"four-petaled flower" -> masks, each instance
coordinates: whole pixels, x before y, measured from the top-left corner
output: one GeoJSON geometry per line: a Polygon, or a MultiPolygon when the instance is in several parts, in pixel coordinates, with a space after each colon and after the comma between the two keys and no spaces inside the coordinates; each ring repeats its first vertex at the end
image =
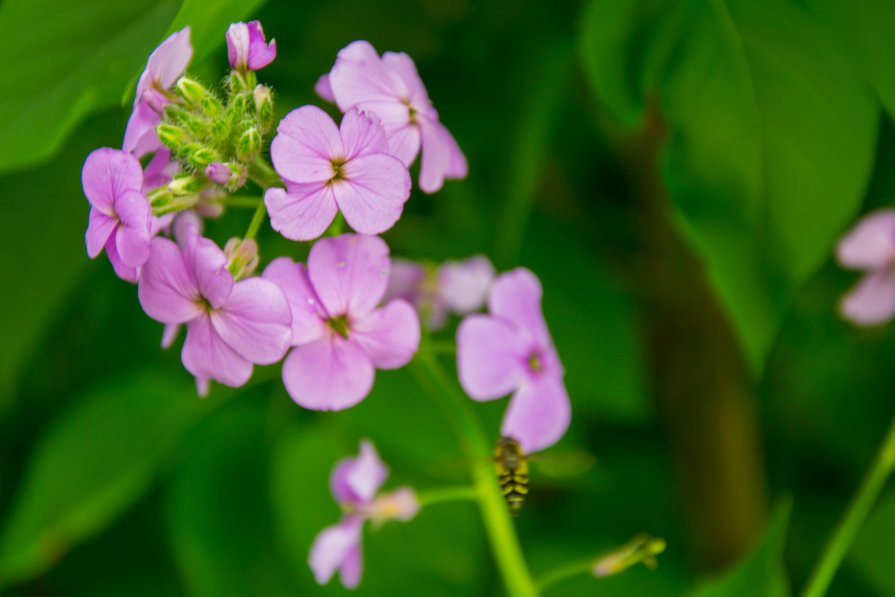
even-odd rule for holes
{"type": "Polygon", "coordinates": [[[321,239],[311,249],[306,268],[285,257],[274,260],[264,271],[263,277],[277,284],[285,293],[292,311],[292,348],[283,365],[283,380],[288,393],[299,405],[316,410],[341,410],[357,404],[368,394],[373,385],[375,368],[394,369],[404,366],[415,355],[420,339],[419,319],[413,308],[405,301],[395,300],[377,309],[384,295],[390,267],[388,246],[379,237],[351,234],[321,239]]]}
{"type": "Polygon", "coordinates": [[[227,31],[226,36],[229,62],[232,69],[242,72],[247,70],[256,71],[270,64],[276,58],[276,43],[273,39],[267,44],[260,22],[256,20],[248,23],[243,22],[231,24],[227,31]]]}
{"type": "Polygon", "coordinates": [[[895,209],[883,209],[865,216],[839,243],[837,253],[838,260],[843,266],[868,272],[842,300],[841,309],[843,316],[857,324],[866,325],[880,324],[889,320],[895,315],[895,209]]]}
{"type": "Polygon", "coordinates": [[[477,400],[490,400],[514,393],[503,420],[501,433],[519,441],[526,452],[541,450],[554,444],[563,436],[570,422],[571,408],[563,380],[564,372],[541,311],[542,288],[536,276],[529,270],[518,268],[497,277],[491,287],[488,299],[489,315],[469,315],[459,326],[457,336],[457,357],[460,382],[467,394],[477,400]]]}
{"type": "Polygon", "coordinates": [[[361,441],[358,457],[341,460],[334,469],[330,481],[332,494],[342,507],[345,514],[338,524],[324,529],[316,538],[310,551],[309,564],[318,583],[326,584],[338,570],[343,585],[347,588],[356,588],[361,580],[362,568],[361,542],[364,521],[380,522],[388,520],[408,521],[416,515],[419,509],[419,504],[414,491],[406,486],[386,494],[376,495],[388,476],[388,470],[369,441],[361,441]]]}
{"type": "Polygon", "coordinates": [[[143,309],[152,318],[166,324],[187,324],[187,333],[182,352],[182,361],[187,370],[201,380],[212,379],[229,386],[240,386],[247,382],[255,364],[271,364],[280,360],[288,349],[291,333],[291,315],[289,306],[282,292],[275,284],[257,277],[235,282],[227,267],[227,257],[213,242],[199,235],[195,228],[188,226],[182,248],[167,238],[157,237],[152,240],[150,255],[141,272],[138,294],[143,309]]]}
{"type": "Polygon", "coordinates": [[[85,161],[82,172],[83,189],[91,206],[88,227],[85,236],[88,255],[94,259],[104,248],[117,275],[124,280],[137,282],[138,270],[150,256],[151,212],[146,196],[142,192],[144,181],[140,164],[134,156],[124,151],[108,148],[101,148],[92,152],[85,161]]]}
{"type": "Polygon", "coordinates": [[[355,41],[341,50],[331,71],[319,80],[315,89],[320,96],[335,103],[343,112],[355,108],[377,115],[384,126],[392,153],[408,166],[412,164],[422,148],[422,157],[419,186],[425,193],[434,193],[442,187],[444,179],[464,178],[467,174],[468,164],[454,137],[441,123],[412,59],[405,53],[386,52],[381,57],[368,41],[355,41]]]}
{"type": "Polygon", "coordinates": [[[322,235],[340,209],[348,223],[355,231],[367,234],[378,234],[390,228],[399,218],[410,193],[411,182],[408,170],[399,160],[390,154],[384,132],[378,121],[355,110],[348,111],[344,116],[340,128],[320,107],[304,106],[291,112],[279,123],[277,135],[271,144],[271,157],[276,170],[285,180],[287,189],[269,188],[265,195],[265,203],[270,215],[272,227],[288,238],[295,240],[310,240],[322,235]]]}

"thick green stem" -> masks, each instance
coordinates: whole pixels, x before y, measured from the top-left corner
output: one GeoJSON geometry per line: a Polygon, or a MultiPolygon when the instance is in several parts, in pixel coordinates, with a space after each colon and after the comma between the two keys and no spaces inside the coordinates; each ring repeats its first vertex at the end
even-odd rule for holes
{"type": "Polygon", "coordinates": [[[457,431],[461,446],[470,462],[470,473],[491,548],[508,593],[513,596],[537,596],[538,592],[527,566],[506,504],[499,488],[491,456],[491,446],[484,431],[469,406],[469,400],[458,391],[432,353],[423,346],[410,366],[422,385],[446,407],[450,414],[450,418],[457,431]]]}
{"type": "Polygon", "coordinates": [[[886,482],[895,470],[895,419],[894,417],[873,464],[826,545],[820,559],[817,563],[802,594],[803,597],[820,597],[825,594],[838,568],[876,501],[886,482]]]}

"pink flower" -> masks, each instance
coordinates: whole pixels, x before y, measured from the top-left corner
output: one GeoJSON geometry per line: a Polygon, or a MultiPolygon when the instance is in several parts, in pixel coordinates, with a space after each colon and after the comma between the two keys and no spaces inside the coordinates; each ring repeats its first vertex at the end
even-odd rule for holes
{"type": "Polygon", "coordinates": [[[309,564],[319,584],[326,584],[338,570],[343,585],[350,590],[358,586],[362,573],[361,545],[363,524],[367,520],[380,523],[392,519],[406,521],[412,519],[420,509],[414,490],[405,486],[390,493],[376,496],[388,475],[388,470],[369,441],[361,441],[359,457],[345,459],[339,462],[334,469],[330,479],[331,491],[345,513],[338,524],[324,529],[316,538],[310,551],[309,564]]]}
{"type": "Polygon", "coordinates": [[[338,210],[342,211],[348,224],[356,231],[366,234],[378,234],[390,228],[399,218],[410,193],[410,177],[406,167],[388,152],[388,146],[382,127],[378,122],[354,110],[345,113],[340,127],[322,110],[314,106],[304,106],[291,112],[279,123],[277,135],[271,144],[271,158],[277,171],[285,181],[287,189],[269,188],[265,196],[265,203],[270,215],[272,227],[288,238],[294,240],[309,240],[320,236],[333,220],[338,210]]]}
{"type": "Polygon", "coordinates": [[[488,297],[489,315],[470,315],[462,322],[457,332],[457,354],[459,378],[464,390],[475,400],[491,400],[512,392],[513,396],[502,424],[502,435],[517,439],[528,453],[549,447],[561,438],[570,423],[571,409],[563,380],[564,372],[541,311],[542,289],[537,277],[528,270],[520,268],[501,275],[494,281],[488,297]]]}
{"type": "Polygon", "coordinates": [[[260,22],[256,20],[247,24],[242,22],[231,24],[227,31],[226,35],[228,50],[228,57],[231,68],[243,72],[247,70],[256,71],[270,64],[276,56],[276,43],[274,39],[268,44],[265,38],[260,22]]]}
{"type": "Polygon", "coordinates": [[[160,122],[164,106],[170,102],[168,90],[184,72],[192,57],[193,51],[190,40],[190,28],[186,27],[180,31],[173,33],[156,48],[150,56],[145,69],[139,79],[136,90],[133,112],[127,124],[123,145],[123,149],[135,154],[138,158],[162,147],[154,129],[160,122]]]}
{"type": "Polygon", "coordinates": [[[235,282],[227,267],[227,257],[213,242],[199,235],[195,228],[187,227],[187,236],[182,248],[169,239],[157,237],[152,240],[150,257],[142,269],[138,293],[143,310],[152,318],[169,325],[186,323],[187,333],[182,352],[182,360],[186,369],[200,380],[212,379],[230,386],[241,386],[250,378],[254,364],[271,364],[280,360],[288,350],[291,319],[289,307],[283,294],[275,284],[259,278],[252,278],[235,282]]]}
{"type": "Polygon", "coordinates": [[[452,179],[463,178],[467,175],[468,167],[466,159],[450,132],[442,125],[412,60],[407,54],[387,52],[380,57],[372,45],[365,41],[355,41],[341,50],[329,75],[318,81],[315,90],[325,99],[335,102],[343,112],[353,108],[374,114],[380,119],[385,129],[391,152],[407,166],[412,164],[422,148],[422,160],[419,185],[425,193],[434,193],[442,187],[445,178],[452,179]]]}
{"type": "Polygon", "coordinates": [[[150,206],[143,192],[143,172],[137,159],[127,152],[109,148],[101,148],[92,152],[85,161],[82,172],[83,189],[91,206],[88,227],[85,236],[88,255],[92,258],[97,257],[104,248],[117,275],[124,280],[137,282],[137,269],[145,263],[150,253],[150,206]]]}
{"type": "Polygon", "coordinates": [[[414,305],[419,313],[428,321],[430,329],[436,330],[441,328],[446,324],[449,313],[464,315],[480,309],[485,303],[489,289],[495,274],[493,266],[485,256],[476,256],[463,261],[447,261],[437,268],[428,268],[422,264],[406,260],[394,259],[385,298],[402,298],[414,305]]]}
{"type": "Polygon", "coordinates": [[[865,216],[839,243],[837,253],[838,261],[845,267],[865,271],[866,275],[858,283],[842,300],[841,311],[844,317],[858,324],[865,325],[873,325],[887,322],[895,313],[895,209],[882,209],[865,216]]]}
{"type": "Polygon", "coordinates": [[[263,273],[264,278],[277,284],[285,293],[292,311],[292,343],[294,347],[285,360],[282,375],[287,392],[300,406],[315,410],[341,410],[359,403],[373,387],[375,368],[396,369],[408,363],[419,346],[420,330],[417,315],[408,303],[397,299],[377,309],[384,294],[390,266],[388,246],[376,236],[349,235],[320,239],[310,250],[307,268],[284,257],[271,262],[263,273]]]}

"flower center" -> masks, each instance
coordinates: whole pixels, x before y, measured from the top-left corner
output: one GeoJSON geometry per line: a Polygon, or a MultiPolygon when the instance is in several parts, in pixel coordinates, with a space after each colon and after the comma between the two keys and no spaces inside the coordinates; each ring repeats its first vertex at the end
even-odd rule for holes
{"type": "Polygon", "coordinates": [[[333,175],[329,182],[331,184],[339,180],[344,180],[345,176],[344,177],[343,167],[347,160],[343,158],[336,158],[331,160],[331,163],[333,171],[333,175]]]}
{"type": "Polygon", "coordinates": [[[348,339],[350,327],[347,315],[344,314],[336,317],[329,318],[326,323],[327,327],[344,339],[348,339]]]}
{"type": "Polygon", "coordinates": [[[416,116],[418,112],[416,108],[411,104],[411,100],[408,98],[404,98],[400,101],[407,107],[408,111],[408,117],[410,123],[414,123],[416,116]]]}
{"type": "Polygon", "coordinates": [[[530,354],[527,360],[527,365],[530,371],[534,373],[538,373],[543,371],[543,362],[541,354],[538,350],[533,350],[530,354]]]}

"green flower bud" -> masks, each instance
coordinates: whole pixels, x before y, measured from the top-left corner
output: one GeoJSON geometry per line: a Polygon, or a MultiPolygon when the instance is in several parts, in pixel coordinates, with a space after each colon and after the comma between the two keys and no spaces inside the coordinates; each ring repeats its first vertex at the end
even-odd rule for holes
{"type": "Polygon", "coordinates": [[[272,92],[270,88],[264,85],[257,85],[254,90],[253,97],[258,124],[262,131],[266,133],[272,127],[274,118],[272,92]]]}
{"type": "Polygon", "coordinates": [[[179,174],[169,183],[167,188],[169,192],[175,196],[192,195],[201,191],[205,185],[205,181],[201,177],[190,174],[179,174]]]}
{"type": "Polygon", "coordinates": [[[169,124],[161,124],[156,127],[157,135],[162,143],[174,152],[177,153],[181,147],[187,142],[189,137],[186,131],[180,127],[169,124]]]}
{"type": "Polygon", "coordinates": [[[187,143],[181,147],[177,154],[179,158],[185,161],[196,169],[203,170],[212,162],[220,161],[218,153],[213,149],[197,143],[187,143]]]}
{"type": "Polygon", "coordinates": [[[237,156],[240,161],[245,162],[253,162],[261,150],[262,138],[260,131],[256,127],[251,127],[244,132],[240,137],[237,144],[237,156]]]}
{"type": "Polygon", "coordinates": [[[191,136],[201,138],[207,136],[211,130],[211,124],[203,118],[191,112],[181,105],[175,104],[170,104],[165,107],[164,111],[165,119],[170,123],[180,127],[186,131],[191,136]]]}
{"type": "Polygon", "coordinates": [[[236,129],[239,123],[250,117],[249,113],[251,101],[251,94],[245,92],[231,96],[224,116],[231,130],[236,129]]]}

